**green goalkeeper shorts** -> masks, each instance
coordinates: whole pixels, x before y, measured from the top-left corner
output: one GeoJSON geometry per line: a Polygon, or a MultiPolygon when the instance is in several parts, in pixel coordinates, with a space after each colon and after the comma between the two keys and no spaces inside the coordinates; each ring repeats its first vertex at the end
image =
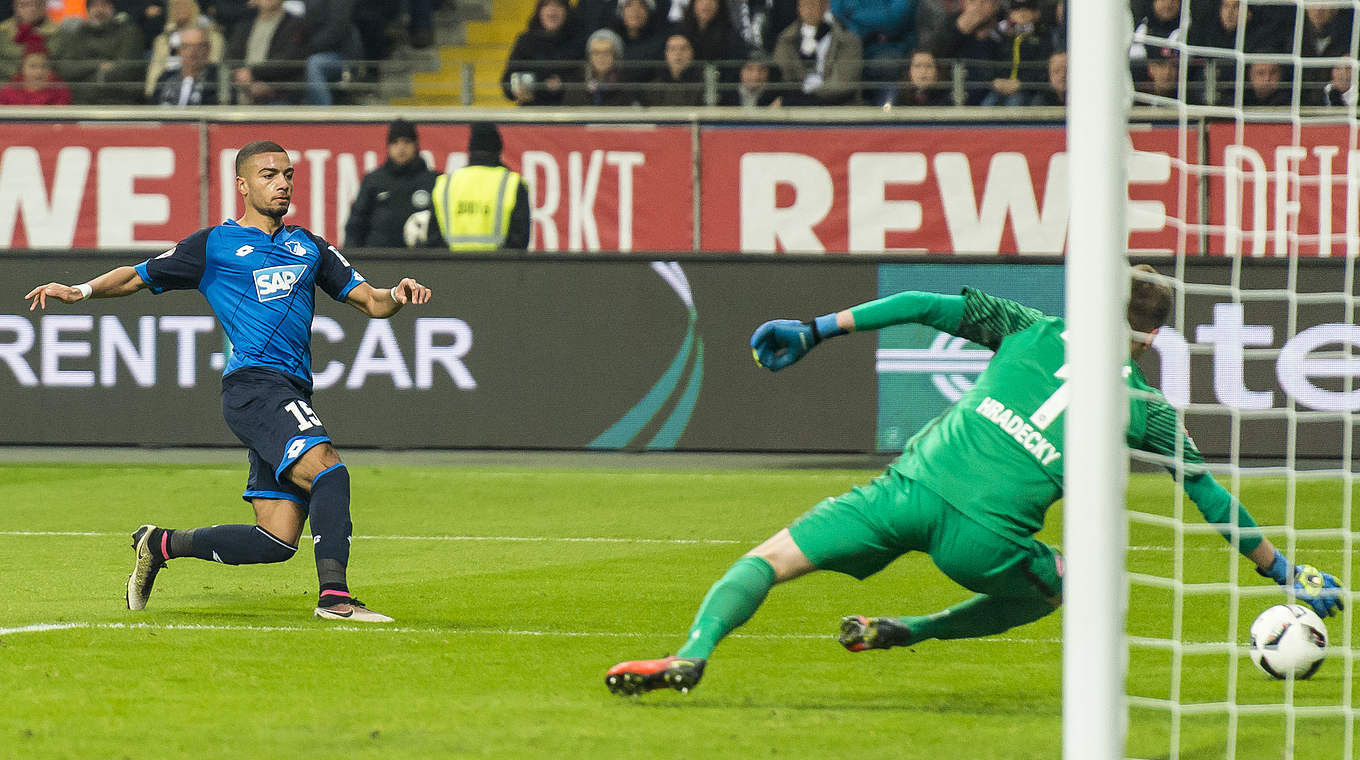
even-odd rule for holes
{"type": "Polygon", "coordinates": [[[1004,598],[1042,598],[1055,605],[1061,602],[1062,558],[1056,550],[1032,538],[1020,543],[987,529],[926,488],[890,469],[867,485],[853,488],[849,493],[820,502],[789,526],[789,533],[800,549],[815,566],[863,579],[875,574],[901,555],[914,550],[928,553],[939,569],[960,585],[976,592],[1004,598]]]}

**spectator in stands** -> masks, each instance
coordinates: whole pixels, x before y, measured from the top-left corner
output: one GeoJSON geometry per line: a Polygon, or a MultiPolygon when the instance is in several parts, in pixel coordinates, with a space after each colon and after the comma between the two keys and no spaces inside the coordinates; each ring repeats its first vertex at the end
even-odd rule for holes
{"type": "Polygon", "coordinates": [[[1353,107],[1357,105],[1357,93],[1352,87],[1352,75],[1351,66],[1347,64],[1333,66],[1330,80],[1325,86],[1323,90],[1320,104],[1335,107],[1353,107]]]}
{"type": "MultiPolygon", "coordinates": [[[[1337,58],[1350,56],[1353,13],[1349,8],[1343,9],[1333,6],[1322,6],[1310,5],[1305,7],[1299,53],[1304,58],[1337,58]]],[[[1325,104],[1329,99],[1325,92],[1333,77],[1333,66],[1304,67],[1303,98],[1305,104],[1325,104]]]]}
{"type": "Polygon", "coordinates": [[[623,51],[623,40],[613,31],[604,27],[592,33],[587,41],[587,58],[580,79],[569,84],[564,97],[564,104],[574,106],[630,106],[637,102],[636,90],[624,77],[620,67],[623,51]]]}
{"type": "Polygon", "coordinates": [[[676,32],[667,37],[665,52],[665,66],[652,81],[644,96],[644,103],[651,106],[691,107],[704,105],[704,76],[701,66],[695,62],[692,44],[686,35],[676,32]]]}
{"type": "Polygon", "coordinates": [[[667,33],[655,12],[656,6],[655,0],[617,0],[618,15],[613,28],[623,42],[622,72],[625,79],[636,82],[645,81],[653,77],[663,60],[667,33]]]}
{"type": "Polygon", "coordinates": [[[180,31],[181,66],[176,69],[165,71],[157,82],[151,101],[152,105],[180,106],[219,105],[225,92],[220,67],[209,60],[210,46],[207,36],[202,28],[191,27],[180,31]]]}
{"type": "Polygon", "coordinates": [[[117,0],[116,6],[119,11],[127,14],[131,22],[136,25],[141,33],[144,43],[148,45],[164,29],[164,11],[162,0],[117,0]]]}
{"type": "Polygon", "coordinates": [[[620,7],[617,0],[576,0],[573,11],[577,23],[582,34],[588,35],[598,29],[612,27],[617,18],[620,7]]]}
{"type": "Polygon", "coordinates": [[[863,42],[863,78],[867,85],[864,97],[876,106],[893,102],[901,72],[900,61],[909,57],[916,43],[914,22],[917,0],[831,0],[831,12],[842,25],[863,42]]]}
{"type": "Polygon", "coordinates": [[[926,49],[917,49],[911,55],[906,80],[896,93],[893,103],[899,106],[950,106],[952,102],[947,84],[940,80],[938,64],[933,53],[926,49]]]}
{"type": "Polygon", "coordinates": [[[1036,94],[1030,104],[1036,106],[1057,106],[1066,107],[1068,103],[1067,81],[1068,77],[1068,56],[1066,51],[1057,51],[1050,55],[1047,66],[1048,84],[1047,88],[1036,94]]]}
{"type": "Polygon", "coordinates": [[[116,14],[113,0],[88,0],[88,18],[69,21],[62,25],[52,39],[54,66],[61,78],[70,83],[79,83],[73,90],[76,101],[82,104],[131,104],[139,101],[145,61],[143,40],[139,28],[124,14],[116,14]]]}
{"type": "Polygon", "coordinates": [[[407,0],[409,45],[416,49],[424,49],[430,47],[433,43],[434,38],[433,34],[434,30],[433,17],[435,0],[407,0]]]}
{"type": "Polygon", "coordinates": [[[44,106],[72,105],[71,91],[51,69],[48,56],[40,41],[31,41],[27,52],[22,57],[20,71],[13,75],[9,84],[0,89],[0,105],[9,106],[27,105],[44,106]]]}
{"type": "Polygon", "coordinates": [[[10,80],[20,72],[22,59],[40,43],[45,51],[48,42],[55,34],[58,27],[47,18],[44,0],[13,0],[13,16],[0,23],[0,80],[10,80]]]}
{"type": "Polygon", "coordinates": [[[678,30],[689,38],[693,47],[695,61],[717,65],[719,84],[732,85],[736,83],[740,67],[747,57],[748,49],[732,19],[731,11],[727,0],[692,0],[685,9],[678,30]]]}
{"type": "Polygon", "coordinates": [[[296,85],[304,72],[299,57],[305,46],[302,35],[303,25],[301,19],[283,11],[283,0],[256,0],[256,12],[249,23],[237,27],[227,47],[228,57],[236,67],[231,71],[231,81],[237,102],[244,104],[285,104],[297,101],[296,85]]]}
{"type": "Polygon", "coordinates": [[[305,69],[306,87],[302,101],[305,105],[330,106],[335,102],[329,85],[341,81],[349,64],[362,56],[360,39],[353,23],[355,0],[306,0],[302,34],[306,49],[305,69]]]}
{"type": "Polygon", "coordinates": [[[991,82],[991,90],[980,103],[985,106],[1023,106],[1033,99],[1033,85],[1042,85],[1046,80],[1046,64],[1051,51],[1048,46],[1049,39],[1045,29],[1040,25],[1040,14],[1036,0],[1009,0],[1005,18],[996,26],[993,59],[996,64],[996,75],[991,82]]]}
{"type": "Polygon", "coordinates": [[[810,105],[840,105],[860,103],[862,48],[860,39],[842,27],[830,13],[828,0],[798,0],[799,21],[782,31],[776,42],[773,59],[785,88],[783,104],[787,106],[810,105]]]}
{"type": "MultiPolygon", "coordinates": [[[[1187,36],[1187,42],[1194,46],[1219,48],[1231,50],[1236,47],[1242,6],[1241,0],[1218,0],[1218,12],[1203,19],[1194,21],[1187,36]]],[[[1246,15],[1250,27],[1251,7],[1247,6],[1246,15]]]]}
{"type": "Polygon", "coordinates": [[[1059,0],[1051,7],[1051,15],[1044,22],[1048,29],[1050,51],[1057,52],[1067,50],[1067,27],[1065,11],[1066,0],[1059,0]]]}
{"type": "MultiPolygon", "coordinates": [[[[774,45],[779,33],[797,20],[796,0],[729,0],[734,24],[749,49],[753,51],[759,51],[767,55],[773,52],[774,45]]],[[[895,3],[899,0],[888,0],[895,3]]]]}
{"type": "Polygon", "coordinates": [[[253,4],[252,0],[210,0],[209,7],[204,8],[228,38],[238,24],[248,21],[251,17],[253,4]]]}
{"type": "MultiPolygon", "coordinates": [[[[1174,42],[1182,40],[1180,31],[1181,17],[1181,0],[1151,0],[1151,4],[1145,13],[1137,15],[1130,54],[1132,60],[1142,61],[1148,57],[1146,41],[1150,37],[1162,38],[1174,42]]],[[[1163,43],[1149,43],[1157,46],[1163,43]]]]}
{"type": "Polygon", "coordinates": [[[166,70],[176,69],[180,64],[179,51],[181,30],[191,27],[203,29],[208,38],[210,47],[209,60],[219,64],[223,59],[225,44],[223,36],[211,19],[202,13],[196,0],[169,0],[168,11],[164,31],[153,40],[150,60],[145,79],[144,95],[149,99],[160,76],[166,70]]]}
{"type": "MultiPolygon", "coordinates": [[[[1000,19],[1000,0],[961,0],[960,10],[937,33],[932,47],[937,59],[955,59],[990,62],[997,59],[1000,53],[998,26],[1000,19]]],[[[990,63],[982,65],[973,64],[967,67],[966,78],[969,82],[991,81],[995,74],[994,66],[990,63]]],[[[969,89],[966,99],[967,104],[976,105],[991,92],[990,88],[973,86],[969,89]]]]}
{"type": "Polygon", "coordinates": [[[1247,65],[1247,87],[1243,93],[1243,105],[1247,107],[1282,107],[1291,105],[1292,94],[1290,85],[1281,85],[1285,69],[1279,63],[1268,61],[1254,61],[1247,65]]]}
{"type": "Polygon", "coordinates": [[[574,75],[584,55],[584,45],[571,14],[567,0],[539,0],[524,32],[516,38],[501,77],[502,90],[507,98],[522,106],[559,105],[563,99],[563,78],[574,75]]]}
{"type": "Polygon", "coordinates": [[[1139,67],[1142,75],[1136,84],[1136,88],[1139,92],[1164,98],[1177,99],[1179,82],[1179,52],[1172,48],[1148,44],[1145,48],[1145,60],[1143,65],[1139,67]]]}
{"type": "Polygon", "coordinates": [[[771,82],[775,77],[762,51],[756,51],[743,65],[739,73],[739,81],[731,96],[720,101],[723,105],[734,105],[746,108],[769,107],[778,107],[782,105],[782,97],[771,82]]]}
{"type": "Polygon", "coordinates": [[[344,245],[348,247],[403,247],[406,243],[403,236],[403,227],[413,213],[430,211],[432,195],[438,172],[431,170],[421,155],[416,125],[403,119],[397,119],[389,124],[386,147],[387,159],[383,165],[364,177],[346,223],[344,245]]]}

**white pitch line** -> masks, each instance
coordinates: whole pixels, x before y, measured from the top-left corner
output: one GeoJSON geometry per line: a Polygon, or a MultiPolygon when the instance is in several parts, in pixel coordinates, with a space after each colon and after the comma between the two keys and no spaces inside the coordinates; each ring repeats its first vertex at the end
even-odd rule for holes
{"type": "MultiPolygon", "coordinates": [[[[470,636],[558,637],[569,638],[654,638],[680,635],[673,632],[557,631],[515,629],[421,628],[377,625],[361,626],[334,625],[319,623],[314,626],[277,626],[206,624],[106,623],[71,622],[67,623],[41,623],[10,628],[0,628],[0,636],[79,629],[182,631],[210,631],[264,633],[355,632],[470,636]]],[[[726,637],[765,640],[834,640],[834,634],[751,634],[737,633],[726,637]]],[[[1001,637],[987,637],[971,640],[991,642],[1045,644],[1059,644],[1060,639],[1040,639],[1001,637]]]]}
{"type": "MultiPolygon", "coordinates": [[[[608,537],[511,536],[434,535],[430,536],[405,535],[355,535],[353,539],[362,540],[426,541],[457,542],[560,543],[647,544],[680,545],[756,545],[759,539],[711,539],[608,537]]],[[[116,532],[48,531],[0,531],[0,537],[126,537],[128,533],[116,532]]],[[[1175,547],[1159,545],[1137,545],[1128,547],[1127,551],[1170,551],[1175,547]]],[[[1222,551],[1224,547],[1210,546],[1183,547],[1188,551],[1222,551]]]]}

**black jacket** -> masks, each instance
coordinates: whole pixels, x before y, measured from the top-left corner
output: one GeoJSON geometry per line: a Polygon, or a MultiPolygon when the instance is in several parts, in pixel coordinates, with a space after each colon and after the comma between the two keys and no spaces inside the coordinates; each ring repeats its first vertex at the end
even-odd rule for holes
{"type": "Polygon", "coordinates": [[[345,246],[350,247],[405,247],[403,227],[408,218],[415,212],[431,209],[431,196],[438,173],[430,169],[422,157],[418,156],[409,164],[398,167],[389,161],[364,177],[345,227],[345,246]]]}

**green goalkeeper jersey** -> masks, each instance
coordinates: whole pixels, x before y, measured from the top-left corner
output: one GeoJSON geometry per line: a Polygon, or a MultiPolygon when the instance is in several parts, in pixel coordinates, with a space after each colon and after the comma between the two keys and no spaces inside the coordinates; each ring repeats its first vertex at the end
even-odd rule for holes
{"type": "MultiPolygon", "coordinates": [[[[934,318],[916,319],[995,350],[995,355],[969,392],[909,440],[902,455],[891,467],[932,490],[970,517],[1001,535],[1023,541],[1041,528],[1048,508],[1063,495],[1063,415],[1068,396],[1065,368],[1064,320],[1011,301],[965,288],[962,315],[953,329],[939,321],[940,308],[933,307],[934,318]]],[[[1249,514],[1199,466],[1204,461],[1193,442],[1179,427],[1174,410],[1131,361],[1124,374],[1132,391],[1126,439],[1129,446],[1167,456],[1179,455],[1184,464],[1185,489],[1209,522],[1226,524],[1237,505],[1237,523],[1244,528],[1256,528],[1249,514]]],[[[1240,548],[1246,554],[1260,542],[1259,533],[1243,533],[1240,548]]]]}

